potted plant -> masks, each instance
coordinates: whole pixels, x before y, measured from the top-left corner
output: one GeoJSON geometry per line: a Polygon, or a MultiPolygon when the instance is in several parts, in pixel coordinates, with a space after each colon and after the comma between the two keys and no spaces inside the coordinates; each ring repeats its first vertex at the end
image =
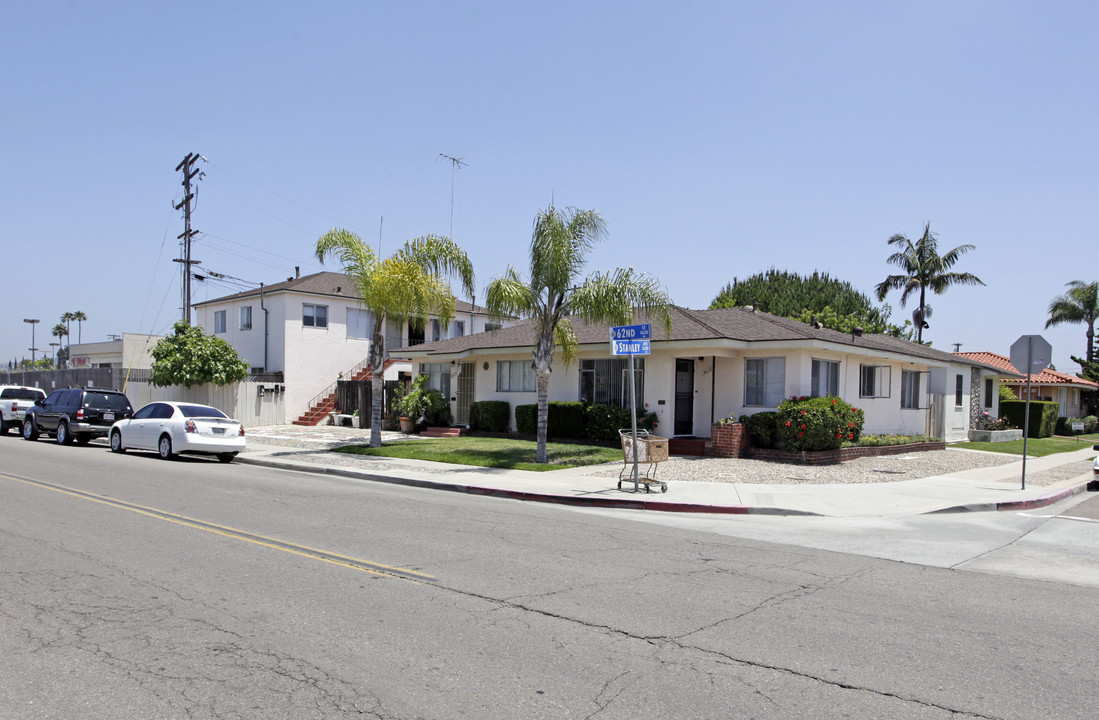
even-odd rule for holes
{"type": "Polygon", "coordinates": [[[400,387],[396,391],[393,405],[399,416],[400,430],[405,433],[411,433],[424,412],[426,402],[424,386],[428,376],[418,375],[410,384],[400,387]]]}

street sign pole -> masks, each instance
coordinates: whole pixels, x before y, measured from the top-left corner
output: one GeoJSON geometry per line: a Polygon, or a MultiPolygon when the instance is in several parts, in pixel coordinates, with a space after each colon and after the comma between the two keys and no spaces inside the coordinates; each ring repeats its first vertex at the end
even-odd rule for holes
{"type": "Polygon", "coordinates": [[[1021,369],[1024,364],[1027,381],[1026,386],[1024,429],[1023,457],[1021,486],[1025,491],[1026,454],[1027,456],[1030,418],[1030,408],[1032,388],[1032,376],[1035,366],[1044,369],[1049,365],[1052,355],[1052,347],[1041,335],[1024,335],[1012,344],[1010,351],[1010,362],[1017,369],[1021,369]]]}
{"type": "Polygon", "coordinates": [[[633,470],[634,492],[639,492],[638,449],[636,409],[635,375],[634,370],[634,354],[629,354],[629,384],[631,416],[631,426],[633,441],[633,470]]]}
{"type": "Polygon", "coordinates": [[[1025,491],[1026,465],[1029,430],[1031,391],[1031,365],[1033,361],[1033,338],[1028,338],[1027,355],[1027,396],[1025,406],[1022,471],[1021,484],[1021,489],[1025,491]]]}
{"type": "Polygon", "coordinates": [[[634,356],[638,354],[646,355],[650,354],[650,340],[651,334],[650,325],[648,323],[629,326],[615,326],[610,329],[611,356],[628,355],[628,365],[631,421],[631,446],[633,450],[633,458],[632,471],[635,493],[639,491],[639,475],[638,462],[639,444],[636,411],[636,388],[634,356]]]}

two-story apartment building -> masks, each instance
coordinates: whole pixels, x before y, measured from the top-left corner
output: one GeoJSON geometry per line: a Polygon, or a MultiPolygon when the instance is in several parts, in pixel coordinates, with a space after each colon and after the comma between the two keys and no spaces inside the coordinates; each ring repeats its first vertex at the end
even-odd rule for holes
{"type": "MultiPolygon", "coordinates": [[[[286,423],[303,413],[315,397],[342,376],[346,377],[366,360],[373,331],[373,315],[360,303],[353,278],[341,273],[321,272],[195,304],[195,323],[207,332],[230,343],[249,364],[254,372],[282,372],[285,388],[286,423]]],[[[409,327],[409,323],[387,320],[384,328],[387,349],[460,337],[492,328],[492,322],[486,310],[457,299],[455,317],[445,326],[435,319],[421,329],[409,327]]],[[[400,371],[411,372],[412,367],[408,360],[399,360],[388,368],[385,379],[395,379],[400,371]]]]}

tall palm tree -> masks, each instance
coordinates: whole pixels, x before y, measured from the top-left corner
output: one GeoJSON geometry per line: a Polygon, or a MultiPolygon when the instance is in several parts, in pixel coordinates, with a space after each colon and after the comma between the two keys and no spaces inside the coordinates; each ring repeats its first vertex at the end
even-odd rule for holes
{"type": "Polygon", "coordinates": [[[925,318],[930,317],[931,309],[926,302],[926,291],[930,290],[936,294],[941,294],[954,285],[985,285],[978,277],[970,273],[951,272],[950,270],[964,253],[974,249],[975,245],[963,244],[941,255],[938,251],[938,236],[929,230],[929,223],[925,223],[925,232],[915,243],[904,235],[896,234],[888,239],[888,243],[901,249],[888,257],[886,262],[901,268],[903,274],[891,275],[876,287],[877,299],[883,301],[890,289],[902,290],[900,305],[904,307],[909,295],[918,290],[919,294],[919,304],[913,314],[917,342],[922,342],[922,331],[926,325],[925,318]]]}
{"type": "Polygon", "coordinates": [[[78,323],[78,344],[82,342],[82,322],[87,320],[87,316],[83,311],[77,310],[72,313],[72,319],[78,323]]]}
{"type": "Polygon", "coordinates": [[[532,318],[537,332],[533,354],[536,375],[538,408],[536,463],[547,463],[546,444],[548,421],[548,383],[555,349],[560,345],[565,363],[575,359],[579,346],[569,317],[574,316],[588,322],[626,324],[640,311],[662,322],[667,334],[671,325],[669,306],[672,301],[654,277],[634,273],[632,268],[580,277],[590,249],[607,235],[605,221],[596,211],[585,211],[569,208],[562,212],[551,205],[535,219],[530,249],[530,279],[524,282],[513,267],[488,285],[486,303],[489,311],[500,317],[532,318]]]}
{"type": "Polygon", "coordinates": [[[1051,301],[1048,310],[1050,316],[1044,326],[1048,328],[1064,323],[1078,324],[1082,323],[1086,325],[1087,348],[1086,361],[1090,364],[1094,358],[1094,345],[1095,325],[1099,317],[1099,281],[1088,283],[1077,279],[1066,284],[1068,291],[1051,301]]]}
{"type": "Polygon", "coordinates": [[[367,361],[372,376],[371,447],[380,447],[383,394],[382,370],[386,353],[383,323],[388,318],[399,321],[407,319],[411,326],[422,326],[434,316],[447,325],[454,316],[455,297],[447,281],[448,276],[456,276],[466,294],[472,296],[476,288],[472,264],[465,252],[448,238],[430,235],[409,241],[389,258],[380,259],[361,238],[348,230],[336,228],[322,236],[316,243],[315,254],[322,265],[327,257],[337,259],[345,273],[353,277],[363,304],[374,315],[374,326],[367,361]]]}
{"type": "Polygon", "coordinates": [[[63,338],[69,335],[69,331],[65,324],[59,322],[59,323],[54,326],[51,331],[51,335],[52,335],[58,338],[59,350],[57,354],[59,359],[61,354],[65,352],[64,348],[59,347],[63,342],[63,338]]]}
{"type": "Polygon", "coordinates": [[[75,315],[71,312],[64,312],[60,318],[61,323],[63,323],[65,328],[65,336],[69,336],[70,323],[75,320],[75,315]]]}

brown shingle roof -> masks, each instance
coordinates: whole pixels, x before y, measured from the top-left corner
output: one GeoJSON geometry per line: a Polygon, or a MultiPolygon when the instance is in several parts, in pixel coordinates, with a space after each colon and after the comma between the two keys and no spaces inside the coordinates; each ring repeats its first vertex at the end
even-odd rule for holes
{"type": "MultiPolygon", "coordinates": [[[[691,310],[672,305],[672,333],[667,339],[659,323],[652,323],[652,338],[654,342],[663,340],[680,341],[725,339],[746,342],[803,341],[819,341],[911,356],[935,362],[962,362],[989,370],[999,369],[980,361],[961,357],[916,343],[883,335],[854,335],[824,328],[818,328],[802,322],[746,308],[729,308],[706,310],[691,310]]],[[[534,321],[527,321],[504,329],[420,345],[403,350],[419,353],[460,353],[480,349],[531,348],[535,342],[534,321]]],[[[609,343],[609,324],[591,324],[572,318],[571,322],[580,345],[609,343]]],[[[639,314],[634,322],[644,322],[650,319],[639,314]]]]}
{"type": "MultiPolygon", "coordinates": [[[[341,273],[324,271],[298,278],[289,278],[285,281],[262,287],[265,296],[280,292],[295,292],[328,297],[337,297],[357,301],[359,297],[355,281],[351,276],[341,273]]],[[[195,303],[195,307],[205,305],[216,304],[254,297],[259,297],[260,289],[256,288],[235,294],[209,300],[199,303],[195,303]]],[[[487,315],[487,309],[461,300],[455,299],[455,312],[465,313],[474,312],[487,315]]]]}

